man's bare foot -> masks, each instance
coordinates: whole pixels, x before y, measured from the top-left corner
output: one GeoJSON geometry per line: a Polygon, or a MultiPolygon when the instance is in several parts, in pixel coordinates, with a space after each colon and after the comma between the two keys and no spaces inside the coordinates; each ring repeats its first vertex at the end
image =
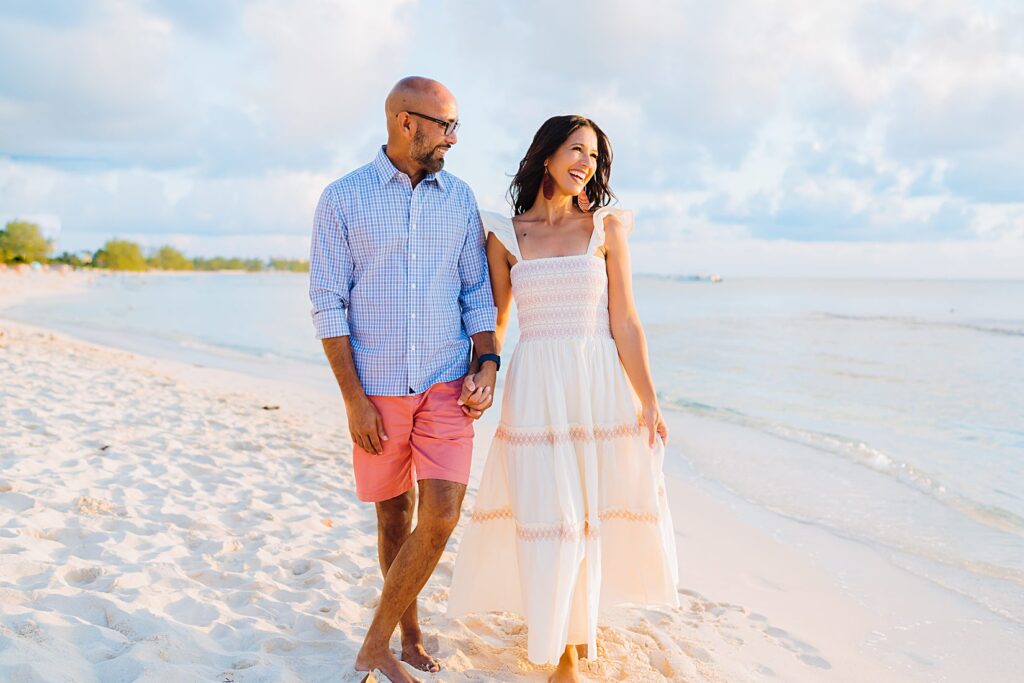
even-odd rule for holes
{"type": "Polygon", "coordinates": [[[413,678],[388,649],[379,652],[371,653],[360,651],[355,660],[355,670],[362,672],[372,671],[378,668],[393,683],[422,683],[421,679],[413,678]]]}
{"type": "Polygon", "coordinates": [[[549,683],[581,683],[578,662],[578,654],[575,646],[569,645],[565,650],[554,673],[548,679],[549,683]]]}
{"type": "Polygon", "coordinates": [[[403,643],[401,660],[405,662],[419,670],[430,673],[438,673],[441,669],[440,663],[427,652],[423,646],[422,642],[415,642],[403,643]]]}

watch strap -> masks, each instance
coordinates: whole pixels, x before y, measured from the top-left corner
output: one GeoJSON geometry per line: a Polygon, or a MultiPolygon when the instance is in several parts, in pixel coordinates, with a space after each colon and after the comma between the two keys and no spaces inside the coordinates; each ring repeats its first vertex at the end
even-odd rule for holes
{"type": "Polygon", "coordinates": [[[501,363],[501,359],[499,355],[491,353],[486,354],[481,354],[478,359],[478,362],[480,366],[486,361],[493,361],[496,366],[496,370],[500,370],[501,363]]]}

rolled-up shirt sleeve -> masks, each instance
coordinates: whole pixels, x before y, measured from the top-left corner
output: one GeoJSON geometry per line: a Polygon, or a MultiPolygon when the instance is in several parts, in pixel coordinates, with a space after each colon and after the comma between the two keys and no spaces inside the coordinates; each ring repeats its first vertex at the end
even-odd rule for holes
{"type": "Polygon", "coordinates": [[[333,188],[329,187],[322,194],[315,213],[310,255],[310,277],[309,294],[312,307],[311,312],[317,339],[345,336],[350,334],[347,318],[353,267],[344,224],[333,188]]]}
{"type": "Polygon", "coordinates": [[[461,280],[460,302],[463,322],[466,332],[469,336],[486,331],[494,331],[496,327],[496,308],[493,301],[486,255],[484,231],[475,198],[470,194],[470,223],[459,260],[459,272],[461,280]]]}

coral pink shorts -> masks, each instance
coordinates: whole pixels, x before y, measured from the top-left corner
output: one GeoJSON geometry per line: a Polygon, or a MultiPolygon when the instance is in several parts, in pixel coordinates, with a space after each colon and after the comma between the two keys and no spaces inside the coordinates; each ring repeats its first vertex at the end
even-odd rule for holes
{"type": "Polygon", "coordinates": [[[432,385],[426,392],[413,396],[369,396],[370,400],[381,414],[388,441],[382,441],[383,451],[380,455],[371,454],[353,443],[354,472],[358,499],[367,502],[379,502],[398,496],[412,488],[413,482],[425,479],[440,479],[464,484],[468,482],[472,457],[473,420],[464,414],[457,402],[461,392],[462,378],[449,382],[432,385]]]}

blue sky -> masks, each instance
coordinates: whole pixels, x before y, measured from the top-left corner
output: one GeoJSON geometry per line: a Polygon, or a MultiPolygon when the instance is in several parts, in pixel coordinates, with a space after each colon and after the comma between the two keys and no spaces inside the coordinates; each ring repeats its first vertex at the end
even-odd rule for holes
{"type": "Polygon", "coordinates": [[[766,2],[762,1],[672,2],[504,3],[310,0],[4,1],[0,6],[0,217],[40,220],[62,249],[94,248],[113,235],[180,247],[193,254],[304,255],[312,211],[323,185],[370,159],[383,138],[383,98],[393,81],[412,73],[445,81],[458,98],[463,127],[447,168],[472,184],[482,207],[503,210],[508,179],[537,127],[549,115],[574,112],[592,116],[611,136],[616,156],[612,181],[622,205],[637,211],[636,251],[639,269],[665,272],[720,271],[730,274],[1024,275],[1024,102],[1024,9],[1019,2],[766,2]]]}

